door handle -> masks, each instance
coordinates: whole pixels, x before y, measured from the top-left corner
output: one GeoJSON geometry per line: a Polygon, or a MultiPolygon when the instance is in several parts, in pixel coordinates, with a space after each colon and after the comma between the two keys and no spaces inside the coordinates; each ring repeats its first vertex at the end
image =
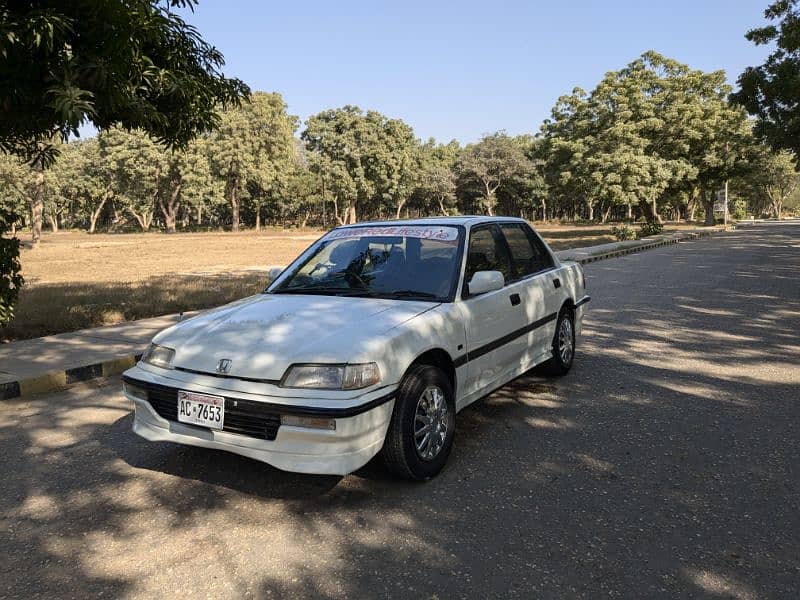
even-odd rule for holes
{"type": "Polygon", "coordinates": [[[560,288],[561,287],[561,283],[559,278],[555,278],[554,280],[553,278],[553,284],[556,289],[560,288]]]}
{"type": "Polygon", "coordinates": [[[515,293],[510,295],[510,301],[512,306],[516,306],[520,304],[521,303],[521,299],[519,295],[520,294],[515,293]]]}

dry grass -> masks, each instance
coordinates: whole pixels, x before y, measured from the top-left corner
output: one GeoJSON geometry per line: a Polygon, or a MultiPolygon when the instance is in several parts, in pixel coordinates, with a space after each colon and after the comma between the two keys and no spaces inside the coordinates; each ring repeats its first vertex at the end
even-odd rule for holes
{"type": "MultiPolygon", "coordinates": [[[[265,287],[268,267],[287,264],[323,233],[314,230],[298,231],[268,230],[263,232],[159,234],[88,234],[81,232],[64,232],[45,235],[39,249],[22,248],[21,258],[26,284],[21,293],[14,321],[0,331],[0,341],[24,339],[171,313],[212,307],[258,292],[265,287]]],[[[555,250],[592,245],[614,241],[609,226],[575,226],[539,225],[538,229],[555,250]]]]}
{"type": "Polygon", "coordinates": [[[28,284],[59,283],[138,282],[155,276],[179,273],[216,273],[228,271],[266,270],[271,266],[287,264],[323,233],[319,231],[288,232],[270,230],[265,232],[222,233],[184,233],[168,235],[160,233],[126,234],[89,234],[71,231],[45,235],[39,248],[31,251],[26,245],[21,254],[24,275],[28,284]]]}

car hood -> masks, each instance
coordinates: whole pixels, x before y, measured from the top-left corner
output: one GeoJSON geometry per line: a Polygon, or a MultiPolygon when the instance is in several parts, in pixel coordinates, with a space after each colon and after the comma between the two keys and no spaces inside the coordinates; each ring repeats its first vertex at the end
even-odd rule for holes
{"type": "Polygon", "coordinates": [[[204,313],[175,325],[157,335],[153,342],[175,349],[173,367],[215,374],[220,359],[231,360],[228,376],[254,379],[279,380],[292,363],[340,363],[369,360],[370,350],[385,344],[387,331],[434,307],[437,303],[348,297],[275,294],[261,294],[204,313]]]}

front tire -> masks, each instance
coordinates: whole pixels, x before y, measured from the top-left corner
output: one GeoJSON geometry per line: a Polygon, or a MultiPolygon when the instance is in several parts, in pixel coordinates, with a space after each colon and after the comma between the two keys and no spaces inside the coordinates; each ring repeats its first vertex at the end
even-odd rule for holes
{"type": "Polygon", "coordinates": [[[552,344],[552,358],[545,365],[545,370],[547,374],[555,376],[562,376],[567,374],[571,368],[574,361],[575,351],[575,340],[574,311],[570,308],[565,306],[559,314],[557,321],[556,328],[552,344]]]}
{"type": "Polygon", "coordinates": [[[440,368],[428,365],[412,365],[399,386],[391,420],[382,452],[384,461],[388,469],[397,476],[418,481],[429,479],[439,473],[444,466],[452,448],[455,430],[455,411],[454,394],[449,380],[440,368]]]}

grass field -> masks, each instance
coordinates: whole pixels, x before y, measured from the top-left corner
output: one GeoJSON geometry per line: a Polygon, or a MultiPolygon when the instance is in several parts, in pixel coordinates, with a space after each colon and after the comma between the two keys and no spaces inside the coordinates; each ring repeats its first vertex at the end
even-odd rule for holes
{"type": "MultiPolygon", "coordinates": [[[[89,234],[71,231],[45,234],[39,249],[31,250],[26,244],[21,253],[21,261],[26,282],[16,309],[16,317],[7,327],[0,329],[0,341],[24,339],[153,316],[216,306],[261,291],[266,283],[266,271],[272,266],[285,265],[321,235],[322,231],[268,230],[260,232],[181,233],[168,235],[161,233],[129,234],[89,234]]],[[[551,225],[537,227],[554,250],[593,245],[613,241],[609,226],[566,226],[551,225]]]]}

